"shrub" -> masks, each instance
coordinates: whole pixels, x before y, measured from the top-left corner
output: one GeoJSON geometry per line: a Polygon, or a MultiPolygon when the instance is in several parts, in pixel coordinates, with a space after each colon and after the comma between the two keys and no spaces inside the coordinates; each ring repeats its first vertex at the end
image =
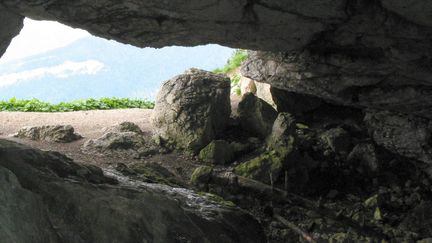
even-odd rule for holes
{"type": "Polygon", "coordinates": [[[136,108],[151,109],[154,107],[154,103],[150,101],[141,99],[117,98],[114,97],[110,98],[106,98],[95,99],[91,98],[87,99],[78,100],[70,102],[62,102],[57,104],[53,104],[46,102],[41,101],[37,99],[25,100],[19,100],[15,98],[5,101],[0,101],[0,111],[10,111],[33,112],[68,112],[72,111],[93,110],[102,110],[117,109],[136,108]]]}
{"type": "Polygon", "coordinates": [[[213,71],[214,73],[223,74],[227,74],[233,71],[239,67],[241,66],[242,62],[246,60],[248,56],[247,51],[245,50],[236,50],[226,63],[224,67],[216,69],[213,71]]]}

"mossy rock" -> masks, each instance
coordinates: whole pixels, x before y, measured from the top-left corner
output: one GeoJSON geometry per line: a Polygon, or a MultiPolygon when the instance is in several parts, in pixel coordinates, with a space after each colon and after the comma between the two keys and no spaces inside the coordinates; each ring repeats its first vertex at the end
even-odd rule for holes
{"type": "Polygon", "coordinates": [[[227,142],[223,140],[214,140],[203,149],[200,151],[199,158],[205,162],[213,164],[225,165],[226,164],[232,162],[232,161],[234,157],[234,152],[230,144],[227,142]]]}
{"type": "Polygon", "coordinates": [[[192,174],[191,176],[190,183],[193,185],[207,184],[211,178],[211,176],[213,171],[213,167],[209,166],[201,166],[197,168],[196,168],[192,174]]]}
{"type": "Polygon", "coordinates": [[[226,207],[230,207],[231,208],[236,207],[236,205],[234,202],[225,200],[225,199],[220,196],[211,193],[199,192],[198,194],[202,196],[211,201],[226,207]]]}
{"type": "Polygon", "coordinates": [[[239,175],[266,183],[270,184],[272,180],[276,181],[280,174],[289,155],[293,152],[293,148],[292,144],[289,145],[283,148],[282,146],[270,151],[268,151],[253,159],[247,162],[241,164],[234,168],[234,172],[239,175]]]}
{"type": "Polygon", "coordinates": [[[176,186],[185,184],[178,180],[175,175],[162,166],[155,163],[148,164],[138,163],[130,166],[130,170],[128,171],[133,171],[137,178],[145,182],[152,183],[167,184],[165,185],[176,186]]]}

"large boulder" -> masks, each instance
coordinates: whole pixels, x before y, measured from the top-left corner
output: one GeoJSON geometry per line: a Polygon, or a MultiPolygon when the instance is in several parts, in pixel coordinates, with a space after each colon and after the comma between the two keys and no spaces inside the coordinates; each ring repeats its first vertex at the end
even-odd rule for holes
{"type": "Polygon", "coordinates": [[[267,137],[271,132],[273,124],[277,116],[277,112],[273,107],[263,100],[257,97],[251,93],[247,93],[243,95],[243,96],[238,106],[238,111],[240,122],[241,128],[254,136],[259,136],[257,137],[263,138],[267,137]]]}
{"type": "Polygon", "coordinates": [[[53,152],[44,152],[4,140],[0,140],[0,242],[37,243],[54,243],[67,242],[71,243],[114,242],[130,243],[143,242],[266,242],[263,231],[258,222],[245,212],[231,205],[222,204],[186,189],[174,188],[164,185],[142,183],[118,176],[121,183],[104,175],[101,169],[91,166],[77,164],[64,156],[53,152]]]}
{"type": "Polygon", "coordinates": [[[430,120],[424,118],[412,116],[408,116],[396,113],[384,111],[379,111],[377,112],[368,112],[365,117],[365,122],[370,133],[376,143],[384,147],[394,153],[413,159],[419,160],[431,164],[432,162],[432,153],[431,138],[432,124],[430,120]]]}
{"type": "Polygon", "coordinates": [[[214,139],[218,133],[222,132],[228,122],[231,111],[230,100],[230,81],[228,77],[197,69],[190,69],[183,74],[175,77],[165,82],[162,87],[157,97],[152,119],[155,135],[162,144],[175,147],[176,148],[190,150],[196,153],[214,139]]]}
{"type": "Polygon", "coordinates": [[[49,142],[66,143],[72,142],[78,140],[82,138],[82,135],[76,134],[73,127],[69,125],[49,125],[47,126],[24,127],[19,130],[14,136],[20,138],[25,138],[33,140],[41,140],[49,142]]]}

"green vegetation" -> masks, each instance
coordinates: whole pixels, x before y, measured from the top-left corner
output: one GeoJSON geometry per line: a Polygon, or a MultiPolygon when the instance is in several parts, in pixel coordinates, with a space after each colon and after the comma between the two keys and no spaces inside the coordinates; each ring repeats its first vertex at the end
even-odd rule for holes
{"type": "Polygon", "coordinates": [[[241,89],[240,84],[241,76],[236,74],[237,75],[234,75],[231,79],[231,89],[236,95],[240,96],[241,94],[241,89]]]}
{"type": "Polygon", "coordinates": [[[78,100],[70,102],[63,102],[56,104],[52,104],[35,99],[27,100],[20,100],[13,98],[7,101],[0,101],[0,111],[10,111],[33,112],[68,112],[72,111],[95,110],[123,109],[130,108],[138,108],[151,109],[154,107],[154,103],[150,101],[140,99],[118,98],[114,98],[86,99],[78,100]]]}
{"type": "Polygon", "coordinates": [[[224,67],[216,69],[213,71],[214,73],[223,74],[227,74],[233,71],[239,67],[241,66],[242,62],[246,60],[248,56],[247,51],[245,50],[236,50],[225,65],[224,67]]]}

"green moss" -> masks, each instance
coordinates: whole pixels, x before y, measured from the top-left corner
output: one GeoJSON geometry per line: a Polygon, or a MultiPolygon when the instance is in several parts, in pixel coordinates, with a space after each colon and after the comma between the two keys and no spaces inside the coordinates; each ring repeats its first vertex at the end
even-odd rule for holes
{"type": "Polygon", "coordinates": [[[206,183],[210,180],[212,172],[213,172],[213,167],[209,166],[201,166],[197,168],[196,168],[192,174],[191,176],[190,183],[193,185],[198,185],[202,183],[206,183]]]}
{"type": "Polygon", "coordinates": [[[146,182],[164,184],[172,186],[177,186],[182,184],[176,179],[174,175],[165,168],[159,165],[155,164],[144,164],[138,163],[130,166],[130,169],[134,171],[133,172],[137,174],[138,179],[139,179],[146,182]]]}
{"type": "Polygon", "coordinates": [[[234,157],[234,153],[229,143],[223,140],[214,140],[204,148],[200,151],[199,156],[200,159],[206,162],[214,164],[222,164],[220,165],[226,164],[232,161],[234,157]]]}
{"type": "Polygon", "coordinates": [[[306,125],[301,123],[296,123],[296,128],[299,129],[309,129],[309,126],[306,125]]]}
{"type": "Polygon", "coordinates": [[[376,207],[378,204],[378,197],[379,195],[377,194],[367,199],[364,203],[365,206],[368,207],[376,207]]]}
{"type": "Polygon", "coordinates": [[[284,162],[287,154],[287,150],[283,149],[280,150],[273,150],[265,153],[247,162],[241,164],[234,168],[234,172],[239,175],[249,178],[261,181],[266,183],[270,183],[270,173],[275,181],[283,167],[284,162]]]}
{"type": "Polygon", "coordinates": [[[203,192],[198,192],[198,196],[199,195],[206,198],[207,199],[217,204],[227,207],[236,207],[236,205],[234,202],[226,200],[223,198],[215,194],[203,192]]]}
{"type": "Polygon", "coordinates": [[[245,50],[236,50],[232,56],[230,58],[225,66],[221,68],[216,69],[212,72],[219,74],[227,74],[233,71],[239,67],[241,66],[242,62],[246,60],[248,56],[247,51],[245,50]]]}

